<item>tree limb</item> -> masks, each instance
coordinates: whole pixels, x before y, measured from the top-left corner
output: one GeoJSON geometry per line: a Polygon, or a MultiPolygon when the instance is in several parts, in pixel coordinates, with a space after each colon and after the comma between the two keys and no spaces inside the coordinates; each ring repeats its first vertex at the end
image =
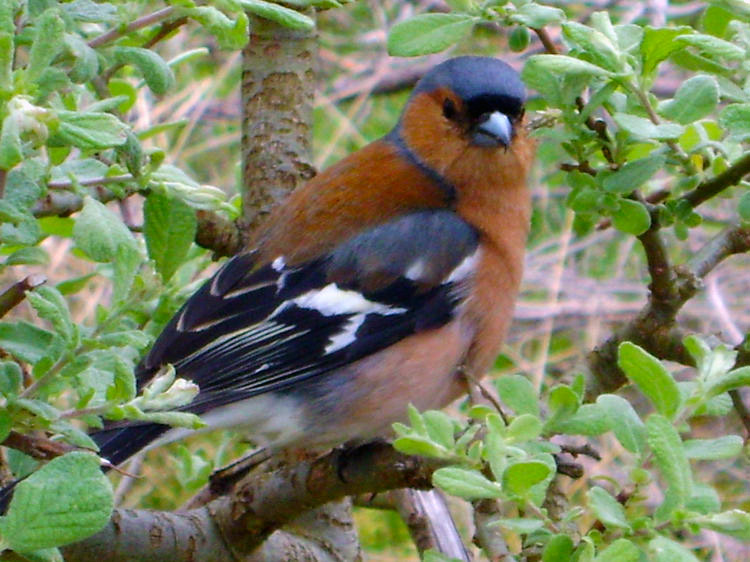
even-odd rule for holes
{"type": "Polygon", "coordinates": [[[243,559],[251,553],[277,529],[299,517],[300,513],[344,497],[367,492],[371,493],[406,487],[426,489],[431,487],[431,473],[440,466],[441,462],[401,454],[385,443],[377,442],[349,451],[338,450],[314,460],[280,468],[272,472],[251,476],[240,483],[232,495],[219,498],[204,507],[180,513],[116,509],[109,523],[99,533],[80,542],[62,548],[66,561],[99,561],[103,559],[113,562],[137,559],[146,561],[167,560],[176,562],[191,560],[211,561],[243,559]]]}
{"type": "Polygon", "coordinates": [[[669,262],[664,260],[665,248],[647,235],[641,236],[649,261],[649,269],[652,273],[652,290],[647,303],[634,319],[589,354],[588,361],[591,376],[586,398],[592,399],[602,393],[613,391],[626,383],[626,378],[617,366],[617,348],[624,341],[631,341],[643,347],[652,354],[687,365],[693,365],[693,361],[682,345],[684,334],[673,325],[680,308],[702,287],[702,278],[727,257],[750,250],[750,229],[732,225],[706,244],[686,264],[670,269],[671,282],[665,278],[659,280],[660,284],[671,284],[672,288],[660,289],[655,293],[653,286],[653,274],[664,275],[661,269],[669,262]]]}

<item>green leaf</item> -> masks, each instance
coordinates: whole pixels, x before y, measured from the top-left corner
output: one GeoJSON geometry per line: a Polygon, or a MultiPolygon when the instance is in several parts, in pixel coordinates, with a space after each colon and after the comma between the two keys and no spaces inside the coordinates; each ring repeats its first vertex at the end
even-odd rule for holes
{"type": "Polygon", "coordinates": [[[577,435],[595,436],[606,432],[611,429],[610,421],[604,408],[597,404],[584,404],[570,417],[563,418],[546,425],[545,430],[549,432],[577,435]]]}
{"type": "Polygon", "coordinates": [[[16,322],[0,322],[0,347],[15,357],[27,363],[34,364],[50,353],[54,353],[61,343],[55,334],[24,321],[16,322]]]}
{"type": "Polygon", "coordinates": [[[95,2],[91,0],[74,0],[71,2],[62,4],[63,10],[72,18],[81,22],[96,23],[115,23],[117,20],[117,9],[113,4],[106,2],[95,2]]]}
{"type": "Polygon", "coordinates": [[[630,342],[624,342],[619,346],[618,365],[630,380],[634,382],[655,407],[657,411],[672,420],[680,405],[681,401],[679,389],[674,379],[658,359],[648,353],[640,347],[630,342]]]}
{"type": "Polygon", "coordinates": [[[506,432],[506,437],[509,442],[520,443],[536,439],[542,433],[542,423],[538,416],[530,414],[522,414],[512,420],[508,426],[506,432]]]}
{"type": "Polygon", "coordinates": [[[710,114],[715,108],[719,101],[719,86],[715,78],[705,75],[698,75],[690,78],[681,84],[672,100],[666,101],[658,106],[659,113],[668,119],[684,125],[692,123],[710,114]]]}
{"type": "Polygon", "coordinates": [[[730,132],[733,138],[737,140],[743,140],[750,136],[750,104],[744,103],[739,103],[726,106],[719,114],[719,125],[730,132]]]}
{"type": "Polygon", "coordinates": [[[20,366],[16,363],[12,361],[0,361],[0,394],[1,394],[7,397],[15,397],[20,391],[23,378],[22,372],[20,366]]]}
{"type": "Polygon", "coordinates": [[[510,16],[510,20],[514,22],[530,28],[540,28],[550,24],[557,24],[565,20],[565,13],[561,9],[532,2],[526,2],[518,7],[518,10],[510,16]]]}
{"type": "Polygon", "coordinates": [[[573,21],[569,21],[562,24],[563,34],[567,39],[581,48],[586,55],[586,58],[591,58],[596,65],[614,72],[621,72],[623,65],[620,54],[611,40],[604,34],[588,26],[573,21]]]}
{"type": "Polygon", "coordinates": [[[706,391],[709,396],[716,396],[728,391],[746,386],[750,386],[750,367],[740,367],[722,375],[717,376],[710,380],[706,391]]]}
{"type": "Polygon", "coordinates": [[[493,381],[495,386],[502,401],[518,415],[525,414],[529,414],[539,417],[539,398],[532,384],[526,377],[519,375],[505,375],[493,381]]]}
{"type": "Polygon", "coordinates": [[[155,190],[148,197],[144,206],[144,233],[149,256],[155,262],[156,268],[165,282],[169,280],[177,269],[183,262],[194,239],[197,228],[195,213],[188,205],[179,199],[155,190]]]}
{"type": "Polygon", "coordinates": [[[59,119],[59,126],[54,136],[50,138],[50,143],[56,143],[69,144],[84,149],[101,149],[121,145],[126,142],[129,127],[112,114],[99,112],[80,112],[60,110],[56,114],[59,119]]]}
{"type": "Polygon", "coordinates": [[[502,490],[500,485],[489,480],[479,472],[475,470],[457,467],[448,467],[438,469],[433,473],[432,480],[434,485],[439,487],[449,494],[469,500],[484,499],[494,499],[502,497],[502,490]]]}
{"type": "Polygon", "coordinates": [[[626,449],[631,452],[639,454],[645,450],[646,442],[646,432],[644,424],[636,412],[628,401],[618,396],[609,394],[605,394],[598,397],[596,403],[601,405],[609,418],[610,422],[610,426],[621,445],[626,449]]]}
{"type": "Polygon", "coordinates": [[[547,55],[543,54],[533,56],[528,60],[524,69],[524,80],[527,75],[532,73],[538,68],[546,70],[554,74],[577,76],[606,77],[613,74],[604,68],[579,59],[563,55],[547,55]]]}
{"type": "Polygon", "coordinates": [[[660,155],[655,155],[631,161],[615,172],[605,177],[602,184],[605,190],[615,193],[627,194],[640,187],[658,171],[664,167],[666,158],[660,155]]]}
{"type": "Polygon", "coordinates": [[[25,552],[54,547],[81,540],[99,531],[108,522],[113,506],[113,497],[111,485],[100,469],[98,458],[90,453],[73,452],[52,460],[39,470],[17,485],[6,516],[0,518],[0,531],[3,542],[15,550],[25,552]]]}
{"type": "Polygon", "coordinates": [[[649,75],[654,71],[659,63],[666,59],[674,52],[684,48],[683,45],[676,40],[677,37],[694,32],[691,28],[685,26],[674,28],[672,27],[656,28],[647,25],[644,29],[644,35],[640,47],[640,51],[643,62],[642,65],[644,75],[649,75]]]}
{"type": "Polygon", "coordinates": [[[550,538],[545,547],[542,553],[542,562],[567,562],[571,560],[573,554],[574,546],[573,542],[569,535],[565,534],[557,534],[550,538]]]}
{"type": "Polygon", "coordinates": [[[664,536],[658,536],[648,542],[648,547],[653,556],[654,562],[698,562],[698,559],[693,555],[691,551],[678,543],[664,536]]]}
{"type": "Polygon", "coordinates": [[[743,193],[738,202],[737,211],[740,217],[743,222],[750,222],[750,191],[743,193]]]}
{"type": "Polygon", "coordinates": [[[423,413],[423,418],[425,422],[427,433],[431,440],[448,450],[453,449],[455,442],[454,436],[455,428],[454,423],[450,416],[441,411],[431,410],[423,413]]]}
{"type": "Polygon", "coordinates": [[[64,32],[65,26],[56,8],[49,8],[34,21],[34,38],[31,43],[26,76],[32,82],[37,82],[53,60],[63,48],[64,32]]]}
{"type": "Polygon", "coordinates": [[[94,78],[99,70],[99,64],[97,54],[79,35],[71,33],[65,33],[65,43],[67,48],[75,58],[75,62],[70,70],[69,74],[70,78],[73,82],[82,84],[94,78]]]}
{"type": "Polygon", "coordinates": [[[677,42],[698,48],[703,54],[710,57],[732,61],[744,61],[746,56],[744,49],[734,44],[714,36],[702,34],[695,34],[691,35],[684,35],[677,38],[677,42]]]}
{"type": "Polygon", "coordinates": [[[130,245],[124,244],[119,244],[116,249],[115,258],[113,264],[113,299],[115,303],[124,301],[129,295],[140,266],[143,262],[143,257],[139,249],[130,245]]]}
{"type": "Polygon", "coordinates": [[[589,504],[594,514],[605,526],[630,530],[630,525],[628,522],[623,505],[616,500],[608,491],[598,486],[594,486],[588,491],[587,496],[589,504]]]}
{"type": "Polygon", "coordinates": [[[393,446],[396,450],[406,454],[422,456],[434,458],[442,458],[446,456],[446,450],[428,438],[415,435],[408,435],[394,439],[393,446]]]}
{"type": "Polygon", "coordinates": [[[216,8],[211,6],[194,6],[196,7],[182,8],[177,11],[201,23],[211,34],[215,36],[221,48],[231,50],[237,50],[243,48],[247,42],[249,37],[248,30],[248,20],[246,15],[241,11],[236,14],[237,19],[233,20],[216,8]]]}
{"type": "Polygon", "coordinates": [[[0,92],[4,91],[9,92],[13,83],[12,78],[15,46],[14,41],[14,36],[12,32],[8,32],[0,31],[0,92]]]}
{"type": "Polygon", "coordinates": [[[105,263],[113,261],[117,256],[117,250],[121,245],[138,251],[137,243],[130,232],[121,219],[101,203],[88,196],[84,199],[83,211],[77,216],[73,232],[74,240],[79,248],[95,261],[105,263]]]}
{"type": "Polygon", "coordinates": [[[106,389],[106,398],[108,401],[124,403],[133,399],[136,395],[136,382],[133,370],[127,362],[115,354],[111,354],[113,371],[112,384],[106,389]]]}
{"type": "Polygon", "coordinates": [[[520,497],[526,497],[533,486],[545,480],[550,474],[550,469],[545,463],[538,461],[522,461],[510,465],[504,471],[502,479],[504,489],[513,494],[520,497]]]}
{"type": "Polygon", "coordinates": [[[720,533],[728,535],[744,541],[750,541],[750,514],[744,511],[737,509],[733,509],[725,512],[692,518],[690,522],[696,524],[700,527],[716,531],[720,533]]]}
{"type": "Polygon", "coordinates": [[[688,459],[709,460],[714,460],[734,458],[740,455],[743,449],[743,439],[736,435],[728,435],[711,439],[698,439],[686,440],[683,444],[685,455],[688,459]]]}
{"type": "Polygon", "coordinates": [[[575,414],[579,407],[579,400],[578,396],[569,386],[563,385],[558,385],[551,390],[548,401],[549,409],[549,415],[550,419],[554,418],[565,419],[575,414]]]}
{"type": "Polygon", "coordinates": [[[15,114],[10,113],[3,119],[2,126],[0,133],[0,169],[9,170],[23,160],[23,147],[21,139],[18,118],[15,114]]]}
{"type": "Polygon", "coordinates": [[[261,17],[275,22],[285,27],[303,31],[312,31],[315,27],[315,22],[307,16],[296,11],[277,4],[260,0],[238,0],[238,3],[247,11],[261,17]]]}
{"type": "Polygon", "coordinates": [[[721,507],[721,501],[715,489],[709,485],[698,482],[693,482],[693,492],[686,505],[686,510],[694,511],[703,514],[709,514],[718,512],[721,507]]]}
{"type": "Polygon", "coordinates": [[[76,346],[78,342],[78,330],[71,317],[67,302],[58,290],[49,286],[41,286],[32,291],[27,293],[27,299],[40,317],[50,322],[59,336],[70,346],[76,346]]]}
{"type": "Polygon", "coordinates": [[[641,553],[634,543],[626,539],[622,538],[615,541],[595,557],[595,562],[640,562],[641,558],[641,553]]]}
{"type": "Polygon", "coordinates": [[[622,113],[620,112],[613,115],[614,120],[621,128],[635,136],[647,139],[663,140],[666,139],[675,139],[684,133],[684,127],[678,124],[672,123],[664,123],[657,125],[653,123],[648,119],[628,113],[622,113]]]}
{"type": "Polygon", "coordinates": [[[26,265],[49,265],[49,256],[45,249],[37,246],[33,246],[31,247],[21,248],[8,256],[3,265],[9,266],[25,264],[26,265]]]}
{"type": "Polygon", "coordinates": [[[646,420],[647,440],[655,459],[656,464],[668,487],[667,493],[674,498],[675,505],[670,507],[675,508],[683,506],[692,493],[692,474],[690,465],[688,461],[679,435],[674,427],[665,416],[654,414],[646,420]]]}
{"type": "Polygon", "coordinates": [[[13,426],[13,420],[10,414],[7,409],[3,408],[4,409],[0,409],[0,442],[4,442],[10,433],[13,426]]]}
{"type": "Polygon", "coordinates": [[[396,24],[390,30],[387,41],[388,53],[393,56],[416,56],[440,52],[464,38],[472,29],[478,18],[467,14],[451,13],[432,13],[428,14],[421,14],[396,24]]]}
{"type": "Polygon", "coordinates": [[[489,524],[490,526],[494,527],[496,526],[509,531],[519,534],[530,534],[540,529],[544,526],[544,521],[539,519],[519,518],[504,518],[496,520],[489,524]]]}
{"type": "Polygon", "coordinates": [[[174,74],[169,66],[158,54],[151,50],[142,48],[117,46],[114,50],[115,60],[121,64],[128,64],[137,68],[143,77],[147,85],[155,94],[160,95],[164,94],[174,86],[175,82],[174,74]]]}

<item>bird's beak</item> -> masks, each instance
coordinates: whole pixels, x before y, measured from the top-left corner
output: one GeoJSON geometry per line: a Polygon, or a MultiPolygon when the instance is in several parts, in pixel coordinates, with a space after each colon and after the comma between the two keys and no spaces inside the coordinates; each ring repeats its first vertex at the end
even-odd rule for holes
{"type": "Polygon", "coordinates": [[[500,111],[496,111],[483,115],[480,122],[474,127],[473,139],[475,143],[480,146],[497,146],[501,144],[507,148],[510,144],[513,131],[512,125],[508,117],[500,111]]]}

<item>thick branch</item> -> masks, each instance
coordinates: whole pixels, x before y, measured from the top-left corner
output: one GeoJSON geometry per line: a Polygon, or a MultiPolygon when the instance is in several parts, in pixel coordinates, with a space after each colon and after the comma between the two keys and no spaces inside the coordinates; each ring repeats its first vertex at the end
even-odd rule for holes
{"type": "Polygon", "coordinates": [[[431,474],[440,465],[436,462],[401,454],[385,443],[375,443],[350,451],[337,450],[313,461],[281,468],[273,472],[252,476],[239,484],[234,495],[220,498],[201,508],[182,513],[116,509],[109,524],[94,536],[62,549],[67,561],[97,561],[105,559],[111,562],[130,560],[200,560],[205,561],[241,559],[251,553],[276,529],[298,517],[300,513],[346,496],[407,487],[427,489],[431,487],[431,474]]]}
{"type": "Polygon", "coordinates": [[[314,33],[297,31],[274,24],[260,18],[251,18],[251,38],[243,53],[243,67],[241,88],[243,108],[242,160],[243,164],[243,213],[247,230],[251,230],[282,200],[297,186],[314,175],[314,169],[311,163],[312,112],[314,96],[314,80],[313,69],[317,44],[314,33]]]}

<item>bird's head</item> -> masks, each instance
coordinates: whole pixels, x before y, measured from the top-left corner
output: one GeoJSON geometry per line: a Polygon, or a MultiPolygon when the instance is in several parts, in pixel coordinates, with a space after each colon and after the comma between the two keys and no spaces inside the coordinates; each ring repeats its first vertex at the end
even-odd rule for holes
{"type": "Polygon", "coordinates": [[[519,177],[525,178],[533,149],[525,136],[522,123],[524,115],[525,89],[517,72],[509,65],[497,59],[486,57],[464,56],[448,60],[431,69],[417,84],[392,135],[419,160],[449,181],[460,183],[477,168],[489,173],[488,166],[502,168],[509,171],[520,166],[519,177]]]}

